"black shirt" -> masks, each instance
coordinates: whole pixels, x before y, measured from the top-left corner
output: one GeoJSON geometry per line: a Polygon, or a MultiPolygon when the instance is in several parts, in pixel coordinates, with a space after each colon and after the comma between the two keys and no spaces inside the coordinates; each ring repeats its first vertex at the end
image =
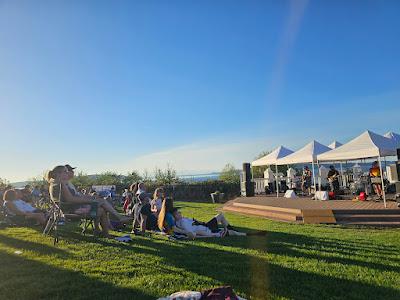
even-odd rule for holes
{"type": "MultiPolygon", "coordinates": [[[[330,178],[334,176],[334,175],[339,176],[339,172],[335,169],[333,170],[329,170],[327,177],[330,178]]],[[[336,180],[338,180],[337,176],[335,179],[336,180]]]]}

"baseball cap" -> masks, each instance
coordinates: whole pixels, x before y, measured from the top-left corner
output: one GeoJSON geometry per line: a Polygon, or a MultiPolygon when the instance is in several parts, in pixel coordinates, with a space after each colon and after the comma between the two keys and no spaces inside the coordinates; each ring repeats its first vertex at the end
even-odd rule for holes
{"type": "Polygon", "coordinates": [[[77,168],[75,167],[71,167],[71,165],[67,164],[64,166],[66,167],[68,171],[72,171],[77,168]]]}

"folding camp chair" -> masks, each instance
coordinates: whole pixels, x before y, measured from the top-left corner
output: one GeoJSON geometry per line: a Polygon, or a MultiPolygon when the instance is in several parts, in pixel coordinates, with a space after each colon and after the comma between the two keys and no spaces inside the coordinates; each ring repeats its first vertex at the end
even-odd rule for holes
{"type": "Polygon", "coordinates": [[[8,210],[4,205],[4,201],[0,201],[0,225],[3,226],[29,226],[35,224],[35,221],[30,219],[30,220],[25,218],[24,216],[12,214],[8,210]]]}
{"type": "MultiPolygon", "coordinates": [[[[72,208],[73,208],[74,204],[69,204],[61,203],[52,198],[50,194],[51,207],[49,213],[49,217],[43,232],[44,235],[50,235],[53,231],[54,237],[54,246],[59,240],[58,226],[64,225],[66,221],[71,220],[80,220],[79,225],[83,227],[81,233],[85,235],[88,228],[90,227],[95,228],[94,223],[97,216],[97,205],[92,205],[92,208],[88,215],[84,215],[72,214],[64,213],[64,210],[67,211],[72,208]]],[[[60,186],[59,199],[61,199],[61,183],[60,186]]]]}

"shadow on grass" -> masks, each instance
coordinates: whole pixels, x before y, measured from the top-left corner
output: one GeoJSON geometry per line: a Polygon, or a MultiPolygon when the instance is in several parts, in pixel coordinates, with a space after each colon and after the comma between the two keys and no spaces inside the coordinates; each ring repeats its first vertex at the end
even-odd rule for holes
{"type": "MultiPolygon", "coordinates": [[[[71,242],[93,242],[98,243],[105,247],[112,247],[122,250],[128,250],[136,253],[161,257],[163,262],[160,266],[148,265],[156,272],[165,273],[170,272],[169,266],[179,268],[211,279],[216,283],[212,286],[224,285],[230,285],[237,291],[244,295],[258,299],[266,299],[274,296],[295,299],[400,299],[400,290],[344,278],[336,278],[342,275],[336,273],[331,276],[315,273],[305,270],[296,270],[287,265],[283,266],[252,254],[247,254],[220,249],[219,246],[228,246],[288,256],[294,258],[318,259],[333,263],[361,266],[379,270],[399,271],[397,267],[372,262],[360,261],[349,258],[325,256],[321,253],[351,255],[352,251],[377,252],[381,247],[358,242],[354,243],[335,239],[321,239],[302,235],[279,232],[270,232],[264,237],[235,237],[223,239],[210,239],[192,242],[174,243],[163,239],[135,238],[132,243],[127,244],[101,239],[95,241],[90,237],[85,237],[74,232],[68,232],[64,238],[71,242]],[[301,249],[319,251],[315,254],[300,252],[301,249]]],[[[54,274],[48,277],[58,277],[58,282],[45,276],[43,281],[50,281],[51,289],[45,295],[35,294],[33,298],[59,298],[64,296],[60,291],[67,291],[73,286],[73,290],[68,298],[78,298],[83,296],[77,292],[80,288],[86,293],[90,293],[90,297],[146,299],[150,295],[143,294],[139,291],[128,289],[121,289],[107,283],[88,278],[76,272],[61,270],[44,265],[34,261],[27,261],[11,256],[16,262],[14,266],[22,264],[25,273],[39,273],[40,277],[43,269],[50,268],[49,272],[54,274]],[[59,287],[58,291],[53,289],[53,284],[59,287]]],[[[12,269],[10,278],[17,278],[23,274],[12,269]]],[[[196,278],[189,285],[201,284],[201,280],[196,278]]],[[[16,286],[10,285],[15,288],[27,285],[22,275],[23,282],[16,286]]],[[[38,282],[37,278],[33,277],[27,287],[38,282]]],[[[3,267],[2,255],[0,251],[0,262],[3,267]]],[[[12,264],[7,266],[6,271],[12,268],[12,264]]],[[[357,273],[353,275],[358,278],[361,274],[357,273]]],[[[211,286],[201,286],[201,288],[210,288],[211,286]]],[[[2,286],[0,284],[0,292],[3,293],[2,286]]],[[[173,274],[177,276],[183,276],[178,273],[173,274]]],[[[20,298],[24,298],[22,294],[18,294],[20,298]]],[[[315,267],[317,263],[312,263],[315,267]]]]}
{"type": "Polygon", "coordinates": [[[1,267],[0,278],[0,298],[5,299],[87,299],[154,299],[154,295],[146,294],[138,290],[127,288],[120,288],[108,283],[85,276],[78,272],[62,269],[18,256],[9,254],[0,250],[0,263],[1,267]]]}
{"type": "MultiPolygon", "coordinates": [[[[360,242],[350,243],[343,240],[325,238],[327,239],[321,239],[308,236],[281,232],[269,232],[263,237],[258,237],[250,244],[247,239],[234,237],[222,239],[208,239],[207,242],[214,243],[219,245],[257,250],[279,255],[284,255],[297,258],[302,258],[322,260],[329,263],[339,263],[345,265],[350,265],[359,266],[382,271],[389,271],[400,272],[400,267],[371,261],[371,259],[380,260],[380,254],[395,255],[398,253],[398,249],[394,248],[389,249],[360,242]],[[307,253],[304,251],[316,251],[320,253],[307,253]],[[350,257],[358,257],[361,259],[354,259],[350,257]],[[370,261],[363,261],[366,257],[370,261]]],[[[398,262],[399,260],[391,258],[392,261],[398,262]]],[[[244,231],[244,228],[237,229],[244,231]]]]}
{"type": "Polygon", "coordinates": [[[63,250],[55,247],[36,242],[23,240],[8,236],[1,234],[0,235],[0,243],[13,248],[17,248],[19,250],[27,250],[36,252],[42,255],[54,255],[58,256],[62,258],[66,258],[70,256],[70,254],[63,250]]]}
{"type": "MultiPolygon", "coordinates": [[[[296,299],[364,299],[373,298],[400,299],[400,291],[390,288],[348,279],[337,278],[337,274],[330,276],[296,270],[269,262],[261,257],[217,249],[218,245],[237,246],[265,251],[270,251],[267,244],[270,237],[258,237],[254,237],[214,240],[216,248],[204,247],[196,242],[185,242],[177,244],[167,241],[144,238],[135,238],[131,244],[123,244],[112,241],[103,240],[99,241],[103,246],[135,251],[142,254],[156,255],[162,258],[166,266],[177,267],[208,278],[212,278],[215,282],[214,286],[223,285],[230,285],[237,291],[249,297],[264,299],[274,296],[296,299]]],[[[294,252],[290,249],[284,247],[279,251],[277,247],[274,251],[279,254],[314,259],[319,257],[294,252]]],[[[361,262],[367,267],[382,269],[386,266],[361,262]]],[[[359,261],[349,261],[345,260],[341,262],[347,264],[351,263],[355,264],[359,261]]],[[[201,288],[210,288],[210,286],[204,286],[201,288]]],[[[214,243],[209,240],[204,241],[214,243]]],[[[326,256],[321,258],[326,260],[326,256]]]]}

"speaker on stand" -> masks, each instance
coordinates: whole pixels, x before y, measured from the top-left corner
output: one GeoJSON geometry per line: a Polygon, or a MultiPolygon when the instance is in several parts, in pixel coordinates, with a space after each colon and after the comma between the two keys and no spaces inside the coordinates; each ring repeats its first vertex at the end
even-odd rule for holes
{"type": "Polygon", "coordinates": [[[244,197],[253,197],[254,195],[254,184],[252,181],[251,170],[250,163],[243,163],[243,168],[241,174],[240,173],[241,195],[244,197]]]}

